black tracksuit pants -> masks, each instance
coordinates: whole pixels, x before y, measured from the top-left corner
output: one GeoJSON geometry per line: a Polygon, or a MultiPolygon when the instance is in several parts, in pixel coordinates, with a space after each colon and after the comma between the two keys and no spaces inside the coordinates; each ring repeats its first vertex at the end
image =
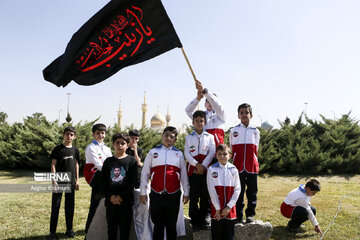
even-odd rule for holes
{"type": "Polygon", "coordinates": [[[235,223],[234,220],[229,220],[224,218],[218,221],[213,219],[211,221],[211,232],[212,240],[233,240],[234,238],[234,227],[235,223]]]}
{"type": "MultiPolygon", "coordinates": [[[[291,216],[291,220],[288,222],[288,226],[291,228],[296,228],[300,227],[302,223],[309,219],[308,217],[308,213],[306,209],[302,207],[298,206],[294,208],[294,209],[291,216]]],[[[313,213],[316,215],[316,209],[312,206],[310,206],[313,213]]]]}
{"type": "MultiPolygon", "coordinates": [[[[74,214],[75,196],[75,191],[74,189],[69,193],[65,193],[65,211],[66,227],[67,231],[69,231],[73,229],[73,218],[74,214]]],[[[59,212],[61,204],[62,192],[58,192],[60,193],[53,193],[52,196],[51,216],[50,221],[50,233],[51,233],[55,234],[56,232],[58,222],[59,212]]]]}
{"type": "Polygon", "coordinates": [[[164,240],[164,229],[166,226],[166,232],[167,240],[175,240],[177,235],[176,226],[179,212],[181,191],[179,191],[173,194],[159,194],[151,190],[150,197],[150,209],[151,219],[154,224],[153,236],[153,240],[164,240]]]}
{"type": "Polygon", "coordinates": [[[119,205],[115,205],[111,203],[107,203],[106,206],[106,217],[108,225],[108,240],[117,240],[117,232],[119,227],[120,233],[120,239],[123,240],[127,240],[129,239],[131,223],[132,223],[132,219],[133,213],[132,204],[127,203],[123,203],[119,205]]]}
{"type": "Polygon", "coordinates": [[[85,229],[85,233],[87,233],[93,218],[96,212],[98,206],[100,202],[102,196],[97,188],[92,188],[90,203],[90,205],[87,219],[85,229]]]}
{"type": "Polygon", "coordinates": [[[189,212],[189,216],[191,219],[191,223],[197,225],[195,224],[199,225],[204,222],[208,213],[208,210],[210,206],[209,201],[209,195],[207,187],[206,178],[206,174],[195,174],[195,173],[190,176],[189,175],[190,193],[189,212]],[[200,199],[200,206],[198,206],[199,201],[200,199]]]}
{"type": "Polygon", "coordinates": [[[236,212],[238,221],[242,220],[243,216],[243,209],[245,205],[244,200],[244,194],[246,190],[246,195],[248,202],[247,207],[245,211],[246,217],[255,216],[255,210],[257,202],[257,190],[258,192],[257,183],[257,174],[251,174],[244,171],[240,173],[239,172],[239,176],[241,184],[241,192],[237,201],[236,206],[236,212]]]}

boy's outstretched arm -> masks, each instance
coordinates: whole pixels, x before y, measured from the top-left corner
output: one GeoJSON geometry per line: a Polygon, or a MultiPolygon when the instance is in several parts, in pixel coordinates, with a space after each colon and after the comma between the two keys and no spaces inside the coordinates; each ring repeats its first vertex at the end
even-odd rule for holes
{"type": "Polygon", "coordinates": [[[195,110],[197,105],[199,104],[200,100],[198,100],[198,96],[197,98],[193,99],[187,106],[185,109],[186,114],[187,114],[190,119],[193,120],[193,113],[195,110]]]}
{"type": "Polygon", "coordinates": [[[315,227],[315,231],[320,234],[322,234],[322,232],[319,225],[316,225],[315,227]]]}

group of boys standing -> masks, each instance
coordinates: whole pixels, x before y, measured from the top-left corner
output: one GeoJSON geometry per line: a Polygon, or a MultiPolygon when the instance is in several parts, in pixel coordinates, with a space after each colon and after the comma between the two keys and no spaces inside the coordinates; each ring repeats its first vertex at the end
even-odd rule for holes
{"type": "MultiPolygon", "coordinates": [[[[211,226],[213,239],[233,239],[235,221],[242,222],[245,183],[248,185],[247,195],[249,200],[248,208],[246,212],[246,222],[253,222],[255,213],[257,185],[256,177],[258,172],[257,151],[259,140],[259,130],[249,125],[252,115],[250,105],[246,104],[240,105],[238,112],[241,123],[231,130],[230,142],[234,158],[234,165],[227,161],[231,158],[231,150],[224,142],[224,132],[225,116],[224,109],[216,95],[204,88],[201,82],[196,81],[197,96],[186,108],[187,115],[191,117],[194,128],[194,132],[185,137],[185,155],[179,150],[174,147],[178,133],[175,127],[165,127],[162,136],[162,144],[150,150],[142,164],[142,151],[137,145],[140,133],[136,130],[130,132],[130,136],[125,133],[117,133],[112,138],[114,153],[104,144],[106,132],[106,126],[102,124],[95,124],[92,128],[94,139],[87,147],[85,151],[86,164],[84,168],[84,177],[92,188],[90,206],[85,231],[87,233],[101,198],[105,196],[106,216],[108,224],[108,239],[116,239],[118,227],[120,231],[120,238],[128,239],[133,215],[135,219],[135,226],[137,215],[145,216],[138,200],[145,206],[149,205],[151,222],[146,221],[146,217],[140,220],[142,225],[143,235],[149,234],[143,227],[151,229],[153,239],[164,239],[165,231],[167,240],[176,239],[177,233],[176,229],[180,206],[181,196],[183,196],[182,203],[186,204],[190,199],[189,214],[192,226],[195,231],[206,228],[209,224],[207,217],[211,211],[211,226]],[[204,96],[206,111],[193,111],[204,96]],[[138,207],[133,209],[134,202],[138,207]]],[[[58,204],[52,208],[50,239],[56,239],[56,228],[61,196],[58,204]]],[[[67,227],[66,236],[75,237],[72,228],[73,206],[66,214],[67,227]]],[[[75,182],[78,190],[78,169],[79,155],[77,149],[77,155],[73,157],[77,171],[75,182]]],[[[74,135],[72,141],[77,137],[75,129],[66,128],[64,132],[64,140],[69,130],[74,135]]],[[[54,171],[64,170],[57,167],[55,162],[54,167],[54,171]]],[[[139,239],[151,238],[151,236],[138,236],[139,239]]],[[[53,154],[51,159],[58,159],[53,154]]]]}
{"type": "MultiPolygon", "coordinates": [[[[174,146],[178,133],[175,127],[165,127],[162,136],[162,143],[149,151],[143,163],[141,162],[142,152],[137,145],[140,135],[139,131],[134,130],[129,133],[116,133],[112,138],[114,153],[104,143],[106,132],[106,126],[102,124],[95,124],[92,128],[94,139],[87,147],[85,151],[86,164],[84,168],[84,177],[92,188],[90,206],[85,231],[87,233],[101,198],[105,196],[106,216],[108,227],[108,239],[117,239],[117,232],[119,227],[121,239],[129,239],[131,222],[133,218],[138,239],[146,239],[163,240],[165,233],[168,240],[176,239],[179,211],[181,203],[185,204],[190,200],[189,213],[193,230],[205,229],[209,225],[208,216],[210,211],[211,219],[211,231],[212,239],[234,239],[234,224],[238,222],[249,223],[254,221],[257,198],[257,176],[259,169],[257,154],[260,138],[260,131],[250,124],[252,110],[249,104],[241,104],[238,108],[238,117],[241,123],[230,130],[230,147],[224,144],[224,133],[225,115],[223,107],[215,94],[208,91],[201,82],[196,81],[197,96],[185,109],[187,114],[192,120],[194,131],[186,137],[184,154],[174,146]],[[205,103],[206,111],[194,111],[202,97],[206,98],[205,103]],[[248,203],[245,213],[246,217],[243,221],[244,198],[245,188],[248,203]],[[233,164],[228,161],[232,156],[233,164]]],[[[74,189],[78,190],[79,152],[71,143],[76,137],[75,128],[67,127],[64,131],[64,144],[55,148],[52,154],[52,171],[68,171],[74,165],[74,189]]],[[[71,194],[65,193],[66,236],[74,237],[72,222],[74,207],[74,195],[73,190],[71,194]]],[[[61,198],[61,193],[53,194],[49,239],[57,239],[55,234],[61,198]]]]}

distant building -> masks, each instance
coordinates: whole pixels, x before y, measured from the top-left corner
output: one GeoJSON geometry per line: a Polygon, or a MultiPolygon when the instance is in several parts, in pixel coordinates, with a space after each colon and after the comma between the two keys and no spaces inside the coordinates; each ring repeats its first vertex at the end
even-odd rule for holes
{"type": "MultiPolygon", "coordinates": [[[[156,131],[157,131],[161,132],[164,128],[170,125],[171,116],[169,112],[169,106],[167,109],[166,120],[159,112],[159,107],[157,113],[151,118],[150,123],[150,128],[156,131]]],[[[146,103],[146,92],[144,92],[144,102],[141,106],[142,114],[142,123],[141,127],[143,128],[149,125],[146,122],[146,113],[148,109],[148,105],[146,103]]],[[[121,105],[121,101],[119,107],[119,108],[117,116],[118,116],[118,127],[121,128],[121,120],[122,116],[121,105]]]]}
{"type": "Polygon", "coordinates": [[[159,132],[163,130],[165,127],[165,118],[159,113],[159,109],[158,112],[151,118],[150,123],[151,129],[156,130],[154,131],[159,131],[159,132]]]}
{"type": "Polygon", "coordinates": [[[274,127],[267,121],[266,121],[262,123],[261,126],[263,128],[266,130],[270,130],[274,127]]]}

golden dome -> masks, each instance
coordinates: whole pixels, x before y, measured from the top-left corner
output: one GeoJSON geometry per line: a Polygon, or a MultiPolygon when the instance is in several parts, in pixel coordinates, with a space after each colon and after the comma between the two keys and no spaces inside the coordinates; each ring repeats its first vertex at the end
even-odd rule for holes
{"type": "Polygon", "coordinates": [[[164,127],[165,125],[165,120],[163,116],[159,113],[156,114],[152,117],[150,121],[151,127],[164,127]]]}

